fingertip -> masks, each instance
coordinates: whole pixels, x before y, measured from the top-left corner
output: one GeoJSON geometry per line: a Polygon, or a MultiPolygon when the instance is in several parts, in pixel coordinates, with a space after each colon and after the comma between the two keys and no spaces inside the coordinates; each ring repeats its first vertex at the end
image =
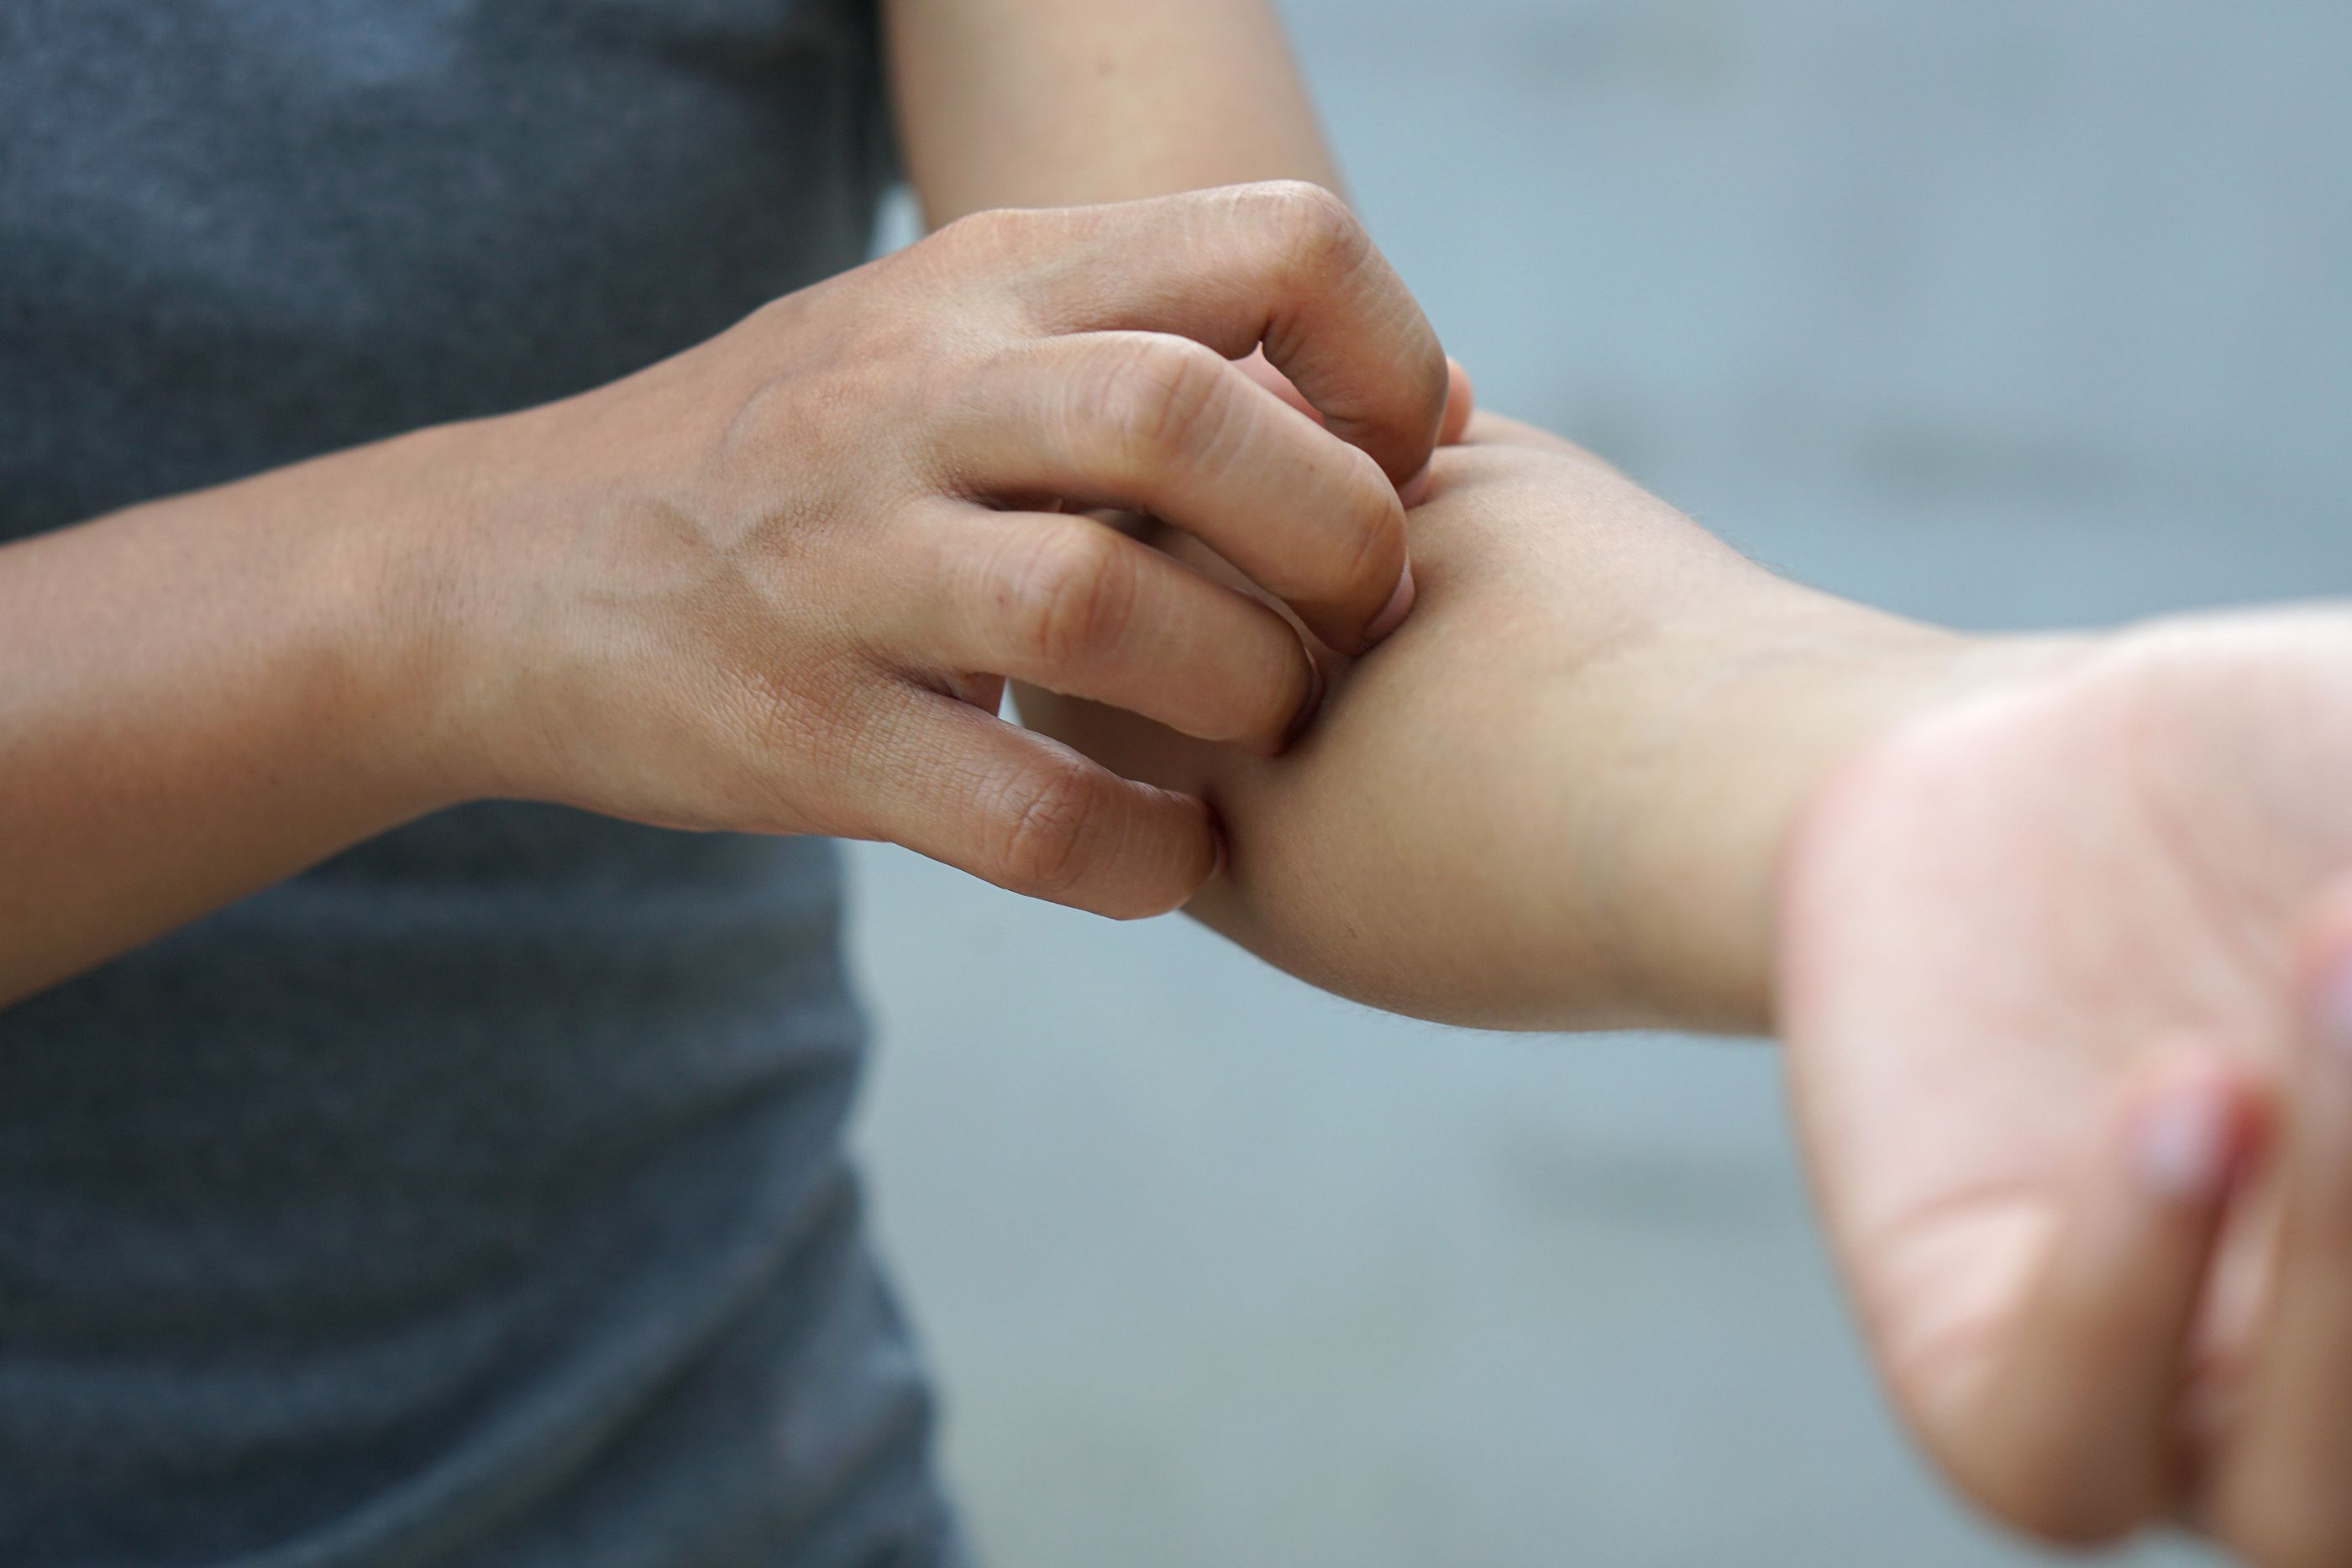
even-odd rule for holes
{"type": "MultiPolygon", "coordinates": [[[[2177,1342],[2192,1316],[2231,1205],[2258,1157],[2267,1124],[2263,1092],[2242,1069],[2221,1053],[2196,1047],[2157,1053],[2113,1100],[2101,1150],[2078,1176],[2043,1281],[2042,1306],[2082,1332],[2112,1336],[2116,1349],[2136,1341],[2147,1348],[2177,1342]]],[[[2143,1385],[2142,1397],[2154,1399],[2156,1388],[2143,1385]]]]}
{"type": "Polygon", "coordinates": [[[1412,611],[1417,598],[1417,589],[1412,565],[1408,559],[1386,604],[1367,628],[1364,642],[1367,648],[1378,645],[1401,626],[1412,611]]]}
{"type": "Polygon", "coordinates": [[[1951,1401],[1941,1449],[1961,1484],[1988,1510],[2032,1536],[2060,1544],[2092,1545],[2120,1538],[2158,1515],[2171,1500],[2174,1411],[2187,1385],[2189,1345],[2223,1218],[2251,1145],[2255,1119],[2246,1083],[2219,1058],[2188,1051],[2163,1058],[2115,1095],[2105,1131],[2056,1206],[2042,1259],[1967,1396],[1951,1401]]]}
{"type": "Polygon", "coordinates": [[[1128,826],[1137,838],[1116,849],[1107,849],[1096,882],[1078,896],[1048,896],[1119,922],[1155,918],[1180,911],[1223,869],[1227,854],[1223,832],[1213,809],[1198,796],[1124,779],[1118,782],[1138,800],[1138,819],[1128,826]]]}
{"type": "Polygon", "coordinates": [[[1307,693],[1276,749],[1276,756],[1290,748],[1311,726],[1319,714],[1327,690],[1326,679],[1320,662],[1309,653],[1306,656],[1310,678],[1307,693]]]}
{"type": "Polygon", "coordinates": [[[2134,1094],[2126,1114],[2126,1146],[2134,1178],[2141,1191],[2163,1204],[2200,1207],[2218,1203],[2231,1188],[2252,1151],[2257,1117],[2253,1098],[2238,1077],[2210,1060],[2192,1059],[2176,1062],[2134,1094]]]}
{"type": "Polygon", "coordinates": [[[1446,402],[1438,442],[1442,446],[1460,443],[1475,411],[1475,392],[1470,377],[1459,361],[1447,356],[1448,382],[1446,402]]]}
{"type": "Polygon", "coordinates": [[[1179,802],[1195,815],[1200,826],[1195,859],[1175,899],[1155,914],[1170,914],[1181,910],[1207,884],[1223,873],[1230,862],[1230,847],[1224,829],[1214,808],[1201,796],[1181,791],[1168,791],[1179,802]]]}
{"type": "Polygon", "coordinates": [[[1390,484],[1400,491],[1427,467],[1433,452],[1449,441],[1458,367],[1440,351],[1423,368],[1406,371],[1397,368],[1401,361],[1392,361],[1381,371],[1381,398],[1377,403],[1349,398],[1336,410],[1325,399],[1322,417],[1328,430],[1371,457],[1390,484]]]}

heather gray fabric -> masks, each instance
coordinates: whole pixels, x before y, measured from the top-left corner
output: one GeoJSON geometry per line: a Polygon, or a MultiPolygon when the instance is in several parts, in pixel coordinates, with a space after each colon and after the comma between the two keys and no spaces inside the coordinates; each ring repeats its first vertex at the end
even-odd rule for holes
{"type": "MultiPolygon", "coordinates": [[[[836,949],[837,869],[825,844],[668,834],[546,808],[488,805],[425,821],[0,1015],[0,1561],[13,1565],[938,1564],[955,1552],[928,1469],[928,1406],[904,1333],[862,1244],[855,1188],[838,1146],[861,1041],[836,949]]],[[[885,165],[872,16],[846,0],[11,0],[0,7],[0,539],[422,423],[517,406],[593,385],[717,330],[765,298],[859,260],[885,165]]]]}

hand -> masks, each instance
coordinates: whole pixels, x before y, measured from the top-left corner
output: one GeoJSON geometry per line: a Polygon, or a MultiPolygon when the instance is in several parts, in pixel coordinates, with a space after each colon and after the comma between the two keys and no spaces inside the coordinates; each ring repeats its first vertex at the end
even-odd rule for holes
{"type": "Polygon", "coordinates": [[[1024,693],[1024,713],[1118,767],[1209,798],[1228,822],[1234,859],[1192,906],[1248,947],[1318,984],[1383,1007],[1469,1023],[1559,1026],[1643,1021],[1784,1032],[1826,1214],[1899,1404],[1965,1489],[2003,1519],[2053,1538],[2095,1541],[2179,1511],[2269,1568],[2352,1563],[2352,612],[2297,612],[2181,622],[2107,637],[1977,642],[1886,618],[1769,579],[1594,459],[1525,428],[1483,417],[1433,464],[1430,502],[1409,515],[1422,601],[1408,627],[1365,659],[1328,658],[1331,692],[1315,728],[1281,758],[1244,757],[1089,705],[1024,693]]]}
{"type": "Polygon", "coordinates": [[[1806,1142],[1834,1238],[1885,1376],[1910,1423],[1966,1492],[2011,1525],[2063,1542],[2100,1542],[2166,1517],[2185,1518],[2263,1568],[2333,1568],[2352,1559],[2352,612],[2287,611],[2166,623],[2051,653],[1980,690],[1933,703],[1847,763],[1811,811],[1788,863],[1781,935],[1782,1012],[1806,1142]]]}
{"type": "Polygon", "coordinates": [[[436,482],[461,491],[449,525],[400,544],[434,708],[432,744],[450,760],[451,792],[546,799],[667,825],[891,839],[1014,889],[1123,916],[1174,907],[1208,874],[1222,851],[1200,800],[1129,781],[993,716],[1007,675],[1134,710],[1196,737],[1273,752],[1295,731],[1317,678],[1293,625],[1259,598],[1206,580],[1076,511],[1130,506],[1191,530],[1332,645],[1360,650],[1394,628],[1414,597],[1397,486],[1424,466],[1444,413],[1447,362],[1413,301],[1339,202],[1310,186],[1271,184],[1102,208],[980,214],[896,256],[777,302],[718,339],[627,380],[557,405],[419,437],[436,482]],[[1261,348],[1328,427],[1299,417],[1232,361],[1261,348]]]}

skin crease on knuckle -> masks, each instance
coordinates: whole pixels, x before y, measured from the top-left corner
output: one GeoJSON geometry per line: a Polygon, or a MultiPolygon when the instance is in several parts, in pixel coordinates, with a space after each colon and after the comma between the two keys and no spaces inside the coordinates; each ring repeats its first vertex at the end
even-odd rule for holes
{"type": "MultiPolygon", "coordinates": [[[[840,741],[841,715],[856,709],[863,699],[840,669],[822,668],[795,676],[721,661],[706,678],[685,684],[677,695],[677,721],[687,734],[726,737],[692,771],[700,775],[696,810],[644,813],[672,828],[782,834],[834,830],[797,785],[811,777],[810,759],[835,757],[840,741]]],[[[688,747],[674,742],[665,747],[674,757],[683,758],[688,747]]]]}
{"type": "Polygon", "coordinates": [[[992,552],[991,602],[1008,626],[1013,645],[1044,679],[1051,672],[1069,671],[1108,656],[1123,637],[1135,608],[1138,584],[1123,539],[1108,530],[1080,527],[1066,529],[1043,528],[1028,530],[1028,538],[992,552]]]}
{"type": "MultiPolygon", "coordinates": [[[[1247,189],[1246,195],[1267,205],[1269,228],[1281,238],[1273,267],[1283,304],[1267,321],[1265,341],[1269,357],[1288,363],[1302,347],[1297,336],[1303,328],[1297,303],[1340,298],[1360,308],[1375,272],[1385,276],[1386,267],[1363,224],[1341,198],[1321,186],[1288,181],[1247,189]]],[[[1336,430],[1351,436],[1360,430],[1383,449],[1378,462],[1402,467],[1405,444],[1433,444],[1443,421],[1451,378],[1445,353],[1409,295],[1396,287],[1390,308],[1398,319],[1386,321],[1380,337],[1395,344],[1422,340],[1412,365],[1400,375],[1393,364],[1385,369],[1376,397],[1361,409],[1337,402],[1323,411],[1336,430]],[[1402,382],[1415,416],[1413,429],[1379,430],[1382,405],[1391,402],[1402,382]]],[[[1400,483],[1412,475],[1398,471],[1384,476],[1400,483]]]]}
{"type": "Polygon", "coordinates": [[[1024,253],[1045,221],[1042,214],[1013,208],[992,208],[969,214],[941,226],[911,247],[911,254],[941,264],[955,272],[993,271],[1024,253]]]}
{"type": "Polygon", "coordinates": [[[1244,188],[1237,199],[1262,211],[1264,226],[1281,246],[1275,261],[1279,280],[1295,291],[1319,291],[1343,286],[1360,273],[1375,254],[1369,232],[1344,201],[1328,189],[1306,182],[1276,182],[1244,188]]]}
{"type": "Polygon", "coordinates": [[[1047,898],[1063,898],[1075,890],[1086,868],[1081,852],[1090,821],[1101,804],[1097,779],[1086,766],[1072,758],[1036,761],[997,781],[983,796],[982,810],[988,827],[991,862],[1003,883],[1013,890],[1047,898]]]}
{"type": "MultiPolygon", "coordinates": [[[[1103,370],[1071,406],[1074,417],[1091,428],[1087,438],[1112,444],[1119,468],[1138,486],[1149,475],[1178,466],[1216,472],[1244,458],[1256,444],[1251,440],[1251,400],[1263,396],[1215,351],[1183,340],[1144,337],[1105,351],[1103,370]]],[[[1336,470],[1317,476],[1316,492],[1328,498],[1326,519],[1342,534],[1343,559],[1268,578],[1259,585],[1281,598],[1306,603],[1349,601],[1373,614],[1393,589],[1406,559],[1403,512],[1376,461],[1359,449],[1332,443],[1327,458],[1336,470]]]]}
{"type": "Polygon", "coordinates": [[[1175,466],[1213,463],[1234,422],[1236,384],[1231,365],[1211,349],[1181,340],[1138,335],[1104,350],[1101,362],[1072,413],[1087,427],[1080,438],[1107,444],[1122,479],[1132,486],[1148,484],[1151,477],[1175,466]]]}

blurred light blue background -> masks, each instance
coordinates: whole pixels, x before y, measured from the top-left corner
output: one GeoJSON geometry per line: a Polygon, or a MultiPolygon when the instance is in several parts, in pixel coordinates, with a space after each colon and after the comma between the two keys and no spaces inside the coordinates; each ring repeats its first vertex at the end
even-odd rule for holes
{"type": "MultiPolygon", "coordinates": [[[[1926,1568],[2037,1561],[1961,1518],[1903,1449],[1870,1385],[1806,1209],[1769,1048],[1646,1038],[1489,1038],[1385,1019],[1309,992],[1176,919],[1124,928],[1010,899],[896,852],[859,849],[857,946],[883,1047],[862,1133],[885,1234],[948,1393],[950,1463],[982,1549],[1005,1568],[1338,1568],[1885,1564],[1926,1568]]],[[[1771,564],[1842,591],[1970,626],[2104,621],[2193,603],[2352,591],[2352,8],[2339,0],[1978,0],[1890,5],[1882,0],[1293,0],[1291,22],[1362,209],[1491,405],[1577,435],[1771,564]]]]}

